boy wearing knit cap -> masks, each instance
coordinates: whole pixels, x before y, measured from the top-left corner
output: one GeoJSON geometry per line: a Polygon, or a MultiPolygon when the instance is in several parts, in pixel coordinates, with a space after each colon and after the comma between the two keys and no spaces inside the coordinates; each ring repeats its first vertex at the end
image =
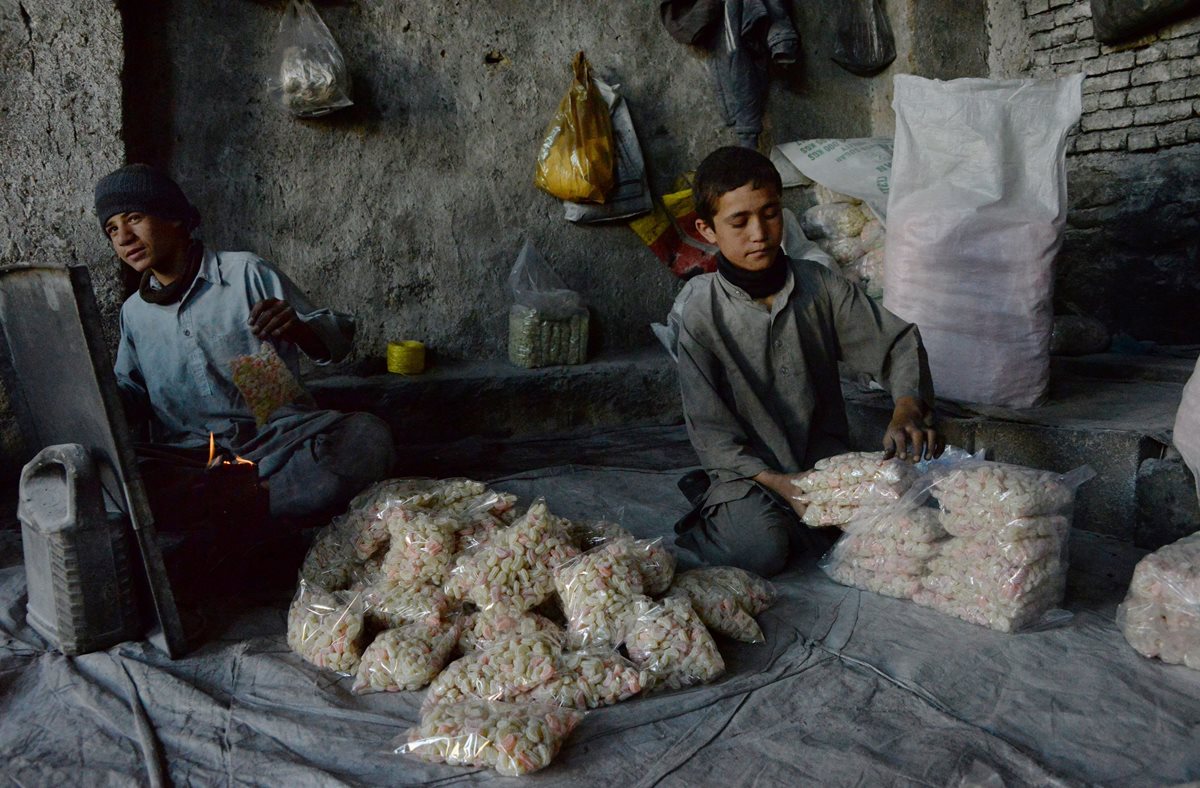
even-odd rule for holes
{"type": "Polygon", "coordinates": [[[350,350],[355,326],[350,316],[314,307],[299,288],[269,263],[250,253],[214,251],[191,236],[200,223],[199,213],[172,179],[149,166],[133,163],[101,179],[95,189],[95,208],[102,228],[119,258],[141,277],[138,291],[123,304],[120,317],[121,336],[114,370],[128,416],[135,422],[148,422],[154,443],[181,449],[203,448],[213,434],[218,445],[258,464],[259,475],[268,481],[272,516],[297,519],[337,509],[368,484],[385,476],[394,461],[392,442],[387,425],[373,415],[320,410],[299,401],[278,408],[260,425],[233,379],[232,361],[256,354],[268,342],[297,380],[300,350],[319,364],[342,360],[350,350]]]}
{"type": "Polygon", "coordinates": [[[768,576],[783,569],[790,551],[816,551],[829,544],[802,524],[803,505],[793,500],[793,482],[819,460],[849,450],[849,429],[840,384],[838,362],[870,374],[892,392],[896,407],[882,443],[887,454],[913,460],[941,454],[941,440],[932,426],[933,391],[926,357],[916,326],[908,324],[872,301],[860,287],[815,262],[791,259],[782,252],[781,179],[770,159],[748,148],[726,147],[711,153],[696,173],[697,229],[720,250],[717,273],[700,276],[682,311],[677,361],[688,435],[707,473],[680,481],[696,508],[678,524],[679,544],[694,551],[709,563],[733,565],[768,576]]]}

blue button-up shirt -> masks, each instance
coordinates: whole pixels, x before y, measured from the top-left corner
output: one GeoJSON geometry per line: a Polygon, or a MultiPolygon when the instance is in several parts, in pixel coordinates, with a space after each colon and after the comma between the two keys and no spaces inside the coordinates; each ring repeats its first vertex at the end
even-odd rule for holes
{"type": "MultiPolygon", "coordinates": [[[[264,477],[280,467],[297,443],[342,419],[342,414],[300,407],[282,408],[260,431],[245,400],[233,383],[231,362],[235,357],[255,354],[262,344],[250,331],[249,318],[252,307],[265,298],[286,300],[323,341],[331,356],[322,362],[342,360],[351,348],[355,325],[350,316],[314,307],[302,291],[275,267],[253,254],[242,252],[216,252],[205,248],[197,276],[181,300],[173,304],[153,305],[135,294],[124,303],[120,317],[121,336],[115,366],[118,385],[132,415],[150,416],[154,442],[183,447],[204,446],[212,432],[219,443],[261,464],[264,477]]],[[[299,349],[291,342],[274,341],[275,349],[299,380],[299,349]]]]}

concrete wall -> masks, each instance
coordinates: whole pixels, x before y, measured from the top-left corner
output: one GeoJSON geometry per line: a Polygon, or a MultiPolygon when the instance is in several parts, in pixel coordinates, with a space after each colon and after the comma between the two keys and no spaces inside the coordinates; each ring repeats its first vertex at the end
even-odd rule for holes
{"type": "Polygon", "coordinates": [[[1145,37],[1110,47],[1094,40],[1089,0],[993,0],[989,3],[990,69],[995,77],[1045,77],[1084,72],[1083,118],[1070,140],[1068,163],[1070,214],[1056,279],[1056,305],[1059,312],[1080,312],[1103,319],[1113,330],[1164,343],[1187,344],[1200,342],[1200,322],[1193,317],[1200,294],[1200,18],[1173,24],[1145,37]]]}
{"type": "MultiPolygon", "coordinates": [[[[262,85],[280,3],[235,3],[212,15],[200,0],[173,0],[147,9],[164,17],[166,62],[148,62],[165,86],[129,122],[155,128],[154,137],[135,146],[174,171],[206,217],[206,237],[219,247],[254,250],[284,267],[317,300],[359,315],[359,356],[378,357],[389,339],[419,338],[444,357],[487,358],[504,354],[509,298],[505,279],[523,237],[530,237],[568,284],[583,293],[593,309],[593,351],[623,350],[654,342],[647,324],[664,316],[679,284],[627,227],[583,228],[562,221],[560,204],[532,187],[533,160],[546,123],[569,82],[568,59],[579,48],[586,51],[598,74],[623,85],[657,191],[662,191],[712,149],[733,139],[720,123],[702,55],[671,40],[658,19],[655,5],[640,0],[466,3],[325,3],[320,6],[352,69],[356,106],[323,119],[303,122],[281,113],[267,101],[262,85]]],[[[865,83],[829,61],[833,20],[812,3],[795,8],[807,56],[792,74],[781,74],[771,96],[767,141],[801,137],[863,135],[870,129],[865,83]]]]}
{"type": "MultiPolygon", "coordinates": [[[[124,147],[121,137],[122,22],[115,8],[108,0],[76,0],[70,4],[39,0],[0,0],[0,157],[0,264],[84,264],[91,268],[101,302],[108,306],[106,332],[114,341],[115,312],[111,307],[119,298],[115,274],[117,267],[92,214],[92,192],[94,180],[123,163],[124,147]]],[[[12,478],[24,455],[4,391],[0,392],[0,484],[12,478]]]]}

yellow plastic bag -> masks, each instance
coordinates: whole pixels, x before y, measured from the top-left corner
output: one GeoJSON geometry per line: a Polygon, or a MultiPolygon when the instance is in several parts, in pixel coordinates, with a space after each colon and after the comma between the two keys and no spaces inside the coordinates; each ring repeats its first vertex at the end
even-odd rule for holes
{"type": "Polygon", "coordinates": [[[609,110],[592,81],[589,63],[580,51],[572,62],[574,78],[569,90],[562,100],[544,138],[538,158],[535,181],[537,187],[560,199],[575,202],[604,203],[614,184],[614,142],[609,110]]]}

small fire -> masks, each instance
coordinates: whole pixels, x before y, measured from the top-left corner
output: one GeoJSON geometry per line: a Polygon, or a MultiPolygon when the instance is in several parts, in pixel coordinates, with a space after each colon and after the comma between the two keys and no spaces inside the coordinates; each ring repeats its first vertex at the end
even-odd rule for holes
{"type": "Polygon", "coordinates": [[[234,455],[234,461],[231,462],[223,457],[217,455],[216,450],[215,438],[214,434],[210,431],[209,452],[209,459],[206,467],[213,468],[222,465],[249,465],[253,466],[255,463],[239,456],[234,455]]]}

